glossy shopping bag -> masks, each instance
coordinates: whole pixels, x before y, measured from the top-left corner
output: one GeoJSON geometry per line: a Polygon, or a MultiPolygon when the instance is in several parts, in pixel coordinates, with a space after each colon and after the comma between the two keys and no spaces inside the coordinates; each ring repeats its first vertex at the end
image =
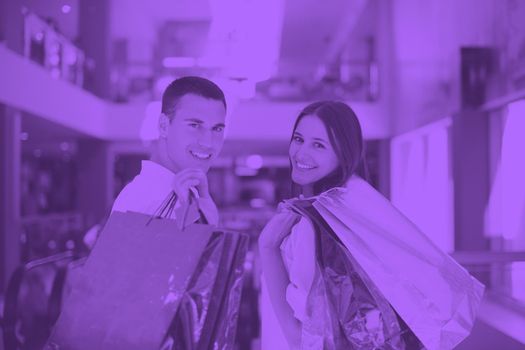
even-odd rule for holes
{"type": "Polygon", "coordinates": [[[349,181],[345,188],[336,188],[323,193],[314,200],[312,205],[335,234],[360,269],[428,350],[452,349],[468,336],[473,326],[485,287],[448,255],[442,251],[423,233],[386,199],[362,179],[355,177],[349,181]]]}

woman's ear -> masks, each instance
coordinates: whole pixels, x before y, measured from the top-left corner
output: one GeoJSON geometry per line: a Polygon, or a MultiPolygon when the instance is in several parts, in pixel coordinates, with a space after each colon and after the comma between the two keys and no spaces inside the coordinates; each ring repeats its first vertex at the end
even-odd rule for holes
{"type": "Polygon", "coordinates": [[[159,134],[159,138],[166,138],[168,134],[168,129],[170,124],[170,120],[168,116],[165,115],[167,114],[161,113],[159,117],[158,128],[159,134]]]}

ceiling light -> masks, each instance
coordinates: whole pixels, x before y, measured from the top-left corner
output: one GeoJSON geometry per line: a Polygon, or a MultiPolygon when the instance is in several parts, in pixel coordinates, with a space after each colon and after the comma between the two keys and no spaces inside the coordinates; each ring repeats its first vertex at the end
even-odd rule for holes
{"type": "Polygon", "coordinates": [[[196,64],[196,59],[193,57],[167,57],[163,59],[163,66],[166,68],[183,68],[194,67],[196,64]]]}
{"type": "Polygon", "coordinates": [[[263,159],[260,155],[256,154],[255,154],[248,156],[246,159],[246,166],[249,168],[257,170],[261,168],[263,164],[263,159]]]}

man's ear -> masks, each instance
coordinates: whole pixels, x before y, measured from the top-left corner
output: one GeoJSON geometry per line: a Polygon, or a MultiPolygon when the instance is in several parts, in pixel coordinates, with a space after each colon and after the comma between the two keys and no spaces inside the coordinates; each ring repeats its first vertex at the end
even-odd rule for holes
{"type": "Polygon", "coordinates": [[[168,134],[168,129],[170,124],[170,120],[168,116],[165,115],[167,114],[161,113],[159,117],[158,128],[159,134],[159,138],[166,138],[168,134]]]}

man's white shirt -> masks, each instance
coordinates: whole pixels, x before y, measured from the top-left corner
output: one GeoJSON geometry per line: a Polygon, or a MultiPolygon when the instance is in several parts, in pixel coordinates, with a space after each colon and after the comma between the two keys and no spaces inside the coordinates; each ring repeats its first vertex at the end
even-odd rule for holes
{"type": "MultiPolygon", "coordinates": [[[[127,184],[117,197],[112,207],[112,211],[128,212],[127,211],[142,213],[153,216],[169,197],[173,190],[172,183],[173,183],[175,174],[170,170],[157,163],[147,160],[143,160],[141,166],[141,171],[131,182],[127,184]]],[[[198,198],[199,207],[206,213],[206,218],[210,225],[218,225],[218,215],[216,206],[211,198],[198,198]]],[[[169,218],[175,219],[177,210],[173,210],[169,218]]],[[[196,216],[193,221],[194,222],[198,220],[200,216],[196,216]]],[[[176,209],[181,206],[177,200],[176,209]]]]}

